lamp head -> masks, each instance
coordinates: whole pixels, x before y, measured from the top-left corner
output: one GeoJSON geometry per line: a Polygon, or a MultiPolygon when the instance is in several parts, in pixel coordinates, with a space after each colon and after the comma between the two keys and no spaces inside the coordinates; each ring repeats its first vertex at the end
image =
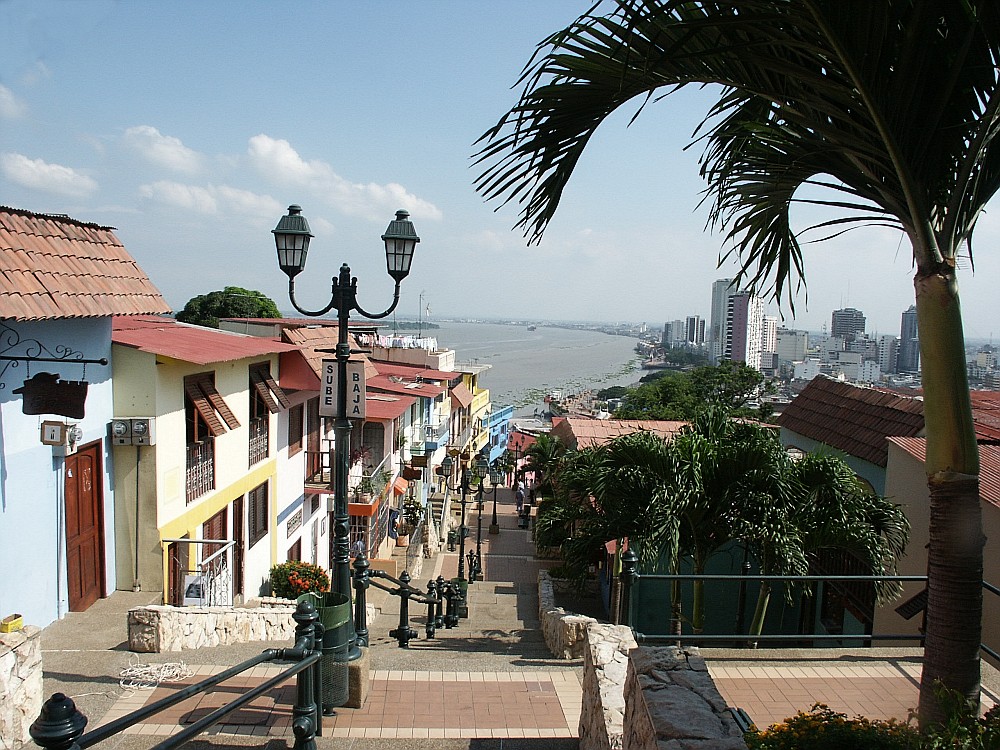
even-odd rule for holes
{"type": "Polygon", "coordinates": [[[280,219],[276,227],[272,232],[275,240],[279,266],[282,270],[291,280],[304,269],[310,240],[313,236],[305,217],[301,215],[301,206],[292,204],[288,209],[288,214],[280,219]]]}
{"type": "Polygon", "coordinates": [[[450,475],[454,462],[450,455],[445,455],[440,465],[442,470],[446,475],[450,475]]]}
{"type": "Polygon", "coordinates": [[[480,454],[475,463],[474,472],[477,479],[483,479],[488,475],[490,466],[489,467],[489,462],[485,455],[480,454]]]}
{"type": "Polygon", "coordinates": [[[401,209],[396,212],[396,218],[390,222],[386,231],[382,236],[385,246],[388,273],[398,284],[409,274],[416,243],[420,241],[409,218],[409,213],[405,210],[401,209]]]}

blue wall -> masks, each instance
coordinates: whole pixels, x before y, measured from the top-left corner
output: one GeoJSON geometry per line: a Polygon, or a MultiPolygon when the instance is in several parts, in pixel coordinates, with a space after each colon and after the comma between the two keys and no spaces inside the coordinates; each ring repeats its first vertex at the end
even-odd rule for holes
{"type": "MultiPolygon", "coordinates": [[[[55,356],[59,347],[67,346],[89,359],[108,358],[108,366],[67,362],[0,363],[0,551],[0,618],[16,612],[23,615],[26,623],[43,627],[68,612],[64,490],[65,457],[55,455],[52,447],[40,443],[40,425],[45,420],[79,424],[84,433],[80,445],[104,440],[113,413],[111,370],[111,318],[106,318],[19,323],[5,320],[0,331],[0,353],[12,356],[55,356]],[[12,393],[28,378],[41,372],[57,373],[62,380],[89,381],[84,419],[76,420],[54,415],[23,415],[21,395],[12,393]],[[32,342],[38,341],[46,348],[41,351],[32,342]]],[[[104,512],[105,588],[110,594],[115,588],[113,480],[108,447],[103,441],[100,454],[104,470],[104,512]]]]}

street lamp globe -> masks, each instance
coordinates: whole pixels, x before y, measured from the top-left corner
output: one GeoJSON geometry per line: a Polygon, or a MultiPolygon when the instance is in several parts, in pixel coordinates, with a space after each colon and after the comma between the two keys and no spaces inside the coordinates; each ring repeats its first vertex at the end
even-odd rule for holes
{"type": "Polygon", "coordinates": [[[305,217],[301,215],[302,208],[294,204],[288,207],[288,214],[280,219],[276,227],[272,232],[275,240],[279,266],[284,273],[291,279],[304,270],[310,241],[312,237],[308,223],[305,217]]]}
{"type": "Polygon", "coordinates": [[[385,246],[388,274],[399,283],[409,274],[416,243],[420,241],[409,218],[409,213],[405,210],[401,209],[396,212],[396,218],[390,222],[385,233],[382,237],[385,246]]]}
{"type": "Polygon", "coordinates": [[[481,454],[476,461],[474,472],[477,479],[483,479],[488,475],[490,468],[489,462],[485,455],[481,454]]]}

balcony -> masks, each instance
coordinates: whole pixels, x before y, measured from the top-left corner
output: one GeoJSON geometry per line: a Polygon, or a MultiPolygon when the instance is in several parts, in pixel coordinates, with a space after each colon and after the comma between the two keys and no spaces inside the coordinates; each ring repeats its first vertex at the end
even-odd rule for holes
{"type": "Polygon", "coordinates": [[[432,451],[437,449],[440,445],[447,444],[449,440],[450,423],[446,420],[442,420],[436,423],[429,423],[424,425],[423,430],[423,446],[425,451],[432,451]]]}
{"type": "Polygon", "coordinates": [[[249,467],[264,460],[269,454],[269,419],[266,415],[251,421],[249,425],[249,467]]]}
{"type": "Polygon", "coordinates": [[[214,438],[208,437],[203,441],[187,445],[186,457],[186,500],[188,504],[215,488],[214,455],[214,438]]]}

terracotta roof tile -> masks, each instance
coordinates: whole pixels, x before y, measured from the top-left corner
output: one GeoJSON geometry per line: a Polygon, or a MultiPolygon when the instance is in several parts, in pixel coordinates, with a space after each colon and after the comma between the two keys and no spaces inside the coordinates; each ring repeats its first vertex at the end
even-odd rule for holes
{"type": "MultiPolygon", "coordinates": [[[[335,349],[337,342],[338,334],[336,325],[322,324],[314,327],[288,327],[282,329],[282,337],[287,341],[300,347],[303,356],[317,377],[321,377],[322,359],[331,359],[335,357],[333,353],[316,351],[320,349],[335,349]]],[[[378,373],[374,366],[365,355],[358,353],[353,353],[351,358],[362,359],[365,363],[365,379],[376,377],[378,373]]],[[[358,349],[355,341],[351,349],[358,349]]]]}
{"type": "Polygon", "coordinates": [[[0,206],[0,269],[6,282],[0,289],[0,309],[2,317],[18,320],[33,320],[120,315],[141,315],[169,313],[170,309],[156,288],[139,267],[110,228],[62,217],[41,214],[0,206]]]}
{"type": "MultiPolygon", "coordinates": [[[[980,464],[980,500],[1000,508],[1000,446],[982,442],[978,444],[980,464]]],[[[890,437],[889,441],[897,445],[912,456],[922,464],[925,460],[926,448],[926,438],[912,438],[890,437]]]]}
{"type": "Polygon", "coordinates": [[[887,459],[886,435],[915,437],[924,431],[922,398],[897,394],[889,391],[853,385],[821,376],[816,378],[789,404],[778,418],[777,423],[783,428],[883,467],[887,459]]]}
{"type": "Polygon", "coordinates": [[[556,420],[550,433],[570,448],[582,449],[606,443],[618,437],[640,431],[649,431],[669,439],[678,433],[689,422],[681,421],[636,420],[602,420],[569,417],[556,420]]]}

